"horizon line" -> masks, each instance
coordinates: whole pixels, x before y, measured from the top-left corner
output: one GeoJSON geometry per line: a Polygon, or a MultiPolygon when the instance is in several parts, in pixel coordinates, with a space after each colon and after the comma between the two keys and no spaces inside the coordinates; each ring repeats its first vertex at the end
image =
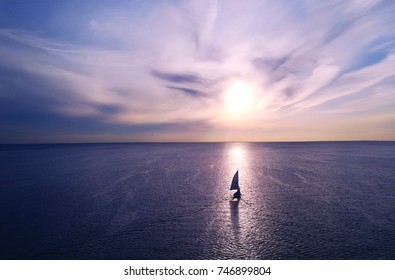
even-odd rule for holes
{"type": "Polygon", "coordinates": [[[79,145],[102,144],[186,144],[191,143],[189,144],[208,143],[310,143],[345,142],[395,142],[395,140],[286,140],[284,141],[125,141],[103,142],[54,142],[22,143],[0,143],[0,145],[76,145],[81,144],[79,145]]]}

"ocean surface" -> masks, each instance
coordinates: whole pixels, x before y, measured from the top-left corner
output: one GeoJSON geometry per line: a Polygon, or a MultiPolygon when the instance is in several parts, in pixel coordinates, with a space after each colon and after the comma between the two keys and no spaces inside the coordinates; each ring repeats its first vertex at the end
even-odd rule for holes
{"type": "Polygon", "coordinates": [[[0,259],[395,259],[395,142],[308,142],[304,143],[180,143],[5,145],[0,145],[0,259]],[[238,169],[242,196],[240,202],[231,202],[230,182],[238,169]]]}

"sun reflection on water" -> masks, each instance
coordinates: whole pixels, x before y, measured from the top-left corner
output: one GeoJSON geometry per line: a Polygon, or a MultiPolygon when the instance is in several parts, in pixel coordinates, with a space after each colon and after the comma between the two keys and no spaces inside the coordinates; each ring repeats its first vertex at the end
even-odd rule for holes
{"type": "Polygon", "coordinates": [[[227,169],[227,173],[229,184],[229,186],[234,175],[236,171],[239,171],[239,184],[242,195],[244,190],[245,192],[244,186],[246,183],[246,179],[248,175],[249,169],[249,157],[247,148],[246,143],[228,143],[225,150],[227,162],[226,161],[227,169]]]}
{"type": "Polygon", "coordinates": [[[230,165],[237,168],[237,169],[244,165],[246,161],[245,154],[246,152],[243,146],[239,144],[233,144],[231,145],[233,146],[229,147],[230,161],[230,165]]]}
{"type": "Polygon", "coordinates": [[[239,241],[240,232],[239,215],[239,201],[230,201],[229,203],[230,215],[232,227],[232,230],[235,237],[236,241],[239,241]]]}
{"type": "Polygon", "coordinates": [[[257,173],[257,168],[253,166],[254,156],[252,153],[254,146],[247,143],[229,143],[225,145],[224,154],[224,169],[221,178],[225,185],[223,188],[223,199],[218,202],[217,209],[219,217],[216,224],[217,230],[217,236],[220,236],[218,250],[220,255],[232,258],[245,258],[256,259],[262,255],[261,249],[256,245],[269,242],[270,231],[268,225],[262,217],[267,216],[264,198],[261,193],[262,193],[263,184],[259,177],[257,173]],[[234,191],[229,190],[233,176],[238,169],[239,173],[239,184],[242,195],[240,201],[232,201],[232,195],[234,191]]]}

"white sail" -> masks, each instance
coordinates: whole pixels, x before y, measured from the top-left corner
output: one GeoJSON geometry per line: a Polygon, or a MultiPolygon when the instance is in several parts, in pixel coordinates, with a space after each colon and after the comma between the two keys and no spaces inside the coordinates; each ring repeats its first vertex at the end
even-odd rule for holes
{"type": "Polygon", "coordinates": [[[238,175],[238,170],[234,175],[234,176],[232,180],[231,187],[230,185],[230,190],[239,190],[238,175]]]}

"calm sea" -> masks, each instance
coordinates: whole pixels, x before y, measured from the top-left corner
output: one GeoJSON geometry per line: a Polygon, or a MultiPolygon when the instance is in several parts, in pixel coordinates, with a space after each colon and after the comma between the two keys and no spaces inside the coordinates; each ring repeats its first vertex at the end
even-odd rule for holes
{"type": "Polygon", "coordinates": [[[395,142],[309,142],[305,143],[217,143],[115,144],[25,145],[0,145],[0,259],[395,259],[395,142]],[[233,175],[238,169],[242,198],[239,202],[230,202],[231,192],[229,188],[233,175]]]}

